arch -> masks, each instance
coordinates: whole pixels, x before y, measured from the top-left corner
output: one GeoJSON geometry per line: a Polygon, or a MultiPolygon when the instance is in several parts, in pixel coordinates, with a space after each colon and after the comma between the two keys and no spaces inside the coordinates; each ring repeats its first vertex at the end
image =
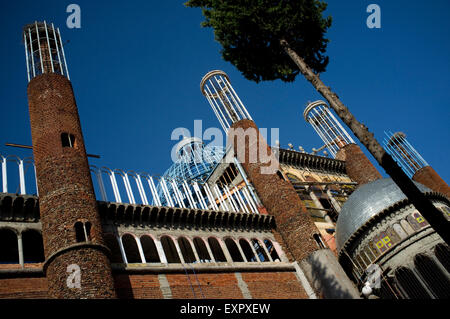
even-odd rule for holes
{"type": "Polygon", "coordinates": [[[161,237],[160,241],[162,246],[168,263],[181,263],[181,261],[172,238],[166,235],[161,237]]]}
{"type": "Polygon", "coordinates": [[[18,243],[17,234],[12,230],[8,228],[0,228],[0,264],[19,264],[19,258],[18,243]]]}
{"type": "Polygon", "coordinates": [[[223,241],[225,241],[225,244],[231,257],[233,262],[242,262],[244,261],[240,252],[235,242],[232,238],[227,238],[223,241]]]}
{"type": "Polygon", "coordinates": [[[254,262],[258,261],[256,258],[256,257],[251,248],[250,244],[246,239],[242,238],[239,241],[239,243],[244,254],[248,262],[254,262]]]}
{"type": "Polygon", "coordinates": [[[191,245],[188,239],[184,237],[179,237],[178,240],[177,239],[180,249],[181,253],[186,264],[187,263],[193,263],[197,261],[191,245]]]}
{"type": "Polygon", "coordinates": [[[72,134],[68,133],[64,132],[66,133],[62,133],[61,136],[62,147],[71,147],[71,148],[75,147],[75,136],[72,134]]]}
{"type": "Polygon", "coordinates": [[[122,241],[123,249],[124,249],[128,264],[129,263],[142,263],[142,262],[136,240],[134,236],[130,234],[124,234],[121,239],[122,241]]]}
{"type": "Polygon", "coordinates": [[[86,240],[84,229],[84,226],[82,222],[81,221],[77,221],[74,226],[76,239],[76,242],[85,242],[86,240]]]}
{"type": "Polygon", "coordinates": [[[157,248],[152,237],[147,235],[140,236],[140,240],[144,256],[147,263],[161,263],[160,258],[158,253],[157,248]]]}
{"type": "Polygon", "coordinates": [[[217,262],[225,262],[227,261],[225,256],[220,245],[218,240],[217,239],[213,237],[209,237],[208,239],[208,243],[210,247],[213,254],[214,258],[216,261],[217,262]]]}
{"type": "Polygon", "coordinates": [[[272,242],[268,239],[264,239],[263,241],[268,251],[271,256],[273,261],[281,261],[281,259],[274,246],[272,242]]]}
{"type": "Polygon", "coordinates": [[[423,254],[420,254],[414,257],[414,264],[419,274],[422,278],[426,284],[436,297],[442,299],[450,299],[450,282],[446,276],[436,264],[430,257],[423,254]]]}
{"type": "Polygon", "coordinates": [[[43,240],[41,233],[38,230],[29,229],[22,232],[23,257],[25,263],[39,263],[45,261],[44,253],[43,240]]]}
{"type": "Polygon", "coordinates": [[[260,243],[260,241],[254,238],[250,240],[255,250],[258,257],[261,262],[266,262],[270,261],[266,253],[260,243]]]}
{"type": "Polygon", "coordinates": [[[395,272],[395,278],[396,284],[400,286],[406,295],[406,298],[415,299],[428,299],[431,297],[421,283],[417,278],[413,272],[413,271],[405,267],[399,267],[395,272]]]}
{"type": "Polygon", "coordinates": [[[120,247],[116,236],[113,234],[105,234],[104,237],[105,243],[110,250],[111,252],[111,263],[122,263],[124,262],[120,251],[120,247]]]}
{"type": "Polygon", "coordinates": [[[435,248],[435,255],[436,257],[445,269],[450,273],[450,250],[448,246],[444,244],[437,244],[435,248]]]}
{"type": "Polygon", "coordinates": [[[210,256],[207,248],[205,243],[204,243],[203,239],[199,237],[196,237],[193,239],[194,247],[199,257],[201,263],[202,262],[210,262],[211,260],[211,256],[210,256]]]}

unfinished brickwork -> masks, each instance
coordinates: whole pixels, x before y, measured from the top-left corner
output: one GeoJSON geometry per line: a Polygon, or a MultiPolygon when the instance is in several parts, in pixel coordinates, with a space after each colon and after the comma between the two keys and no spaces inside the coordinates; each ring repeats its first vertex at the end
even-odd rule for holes
{"type": "Polygon", "coordinates": [[[431,166],[426,166],[421,168],[413,175],[412,179],[424,185],[437,192],[444,194],[450,199],[450,188],[447,183],[443,180],[431,166]]]}
{"type": "Polygon", "coordinates": [[[96,200],[92,184],[78,112],[71,84],[67,78],[58,74],[46,73],[33,78],[28,85],[29,108],[33,148],[39,194],[39,202],[46,263],[44,268],[48,277],[51,296],[56,298],[67,297],[83,297],[106,298],[115,296],[114,287],[108,257],[108,249],[104,245],[96,200]],[[78,264],[81,270],[81,289],[68,287],[66,281],[68,276],[67,267],[72,264],[78,264]],[[81,241],[77,239],[75,225],[78,221],[85,227],[87,238],[81,241]]]}
{"type": "Polygon", "coordinates": [[[376,180],[382,178],[381,174],[378,171],[363,152],[359,146],[355,144],[349,144],[341,148],[336,155],[336,159],[341,160],[346,162],[346,171],[351,180],[355,181],[360,185],[366,184],[376,180]]]}

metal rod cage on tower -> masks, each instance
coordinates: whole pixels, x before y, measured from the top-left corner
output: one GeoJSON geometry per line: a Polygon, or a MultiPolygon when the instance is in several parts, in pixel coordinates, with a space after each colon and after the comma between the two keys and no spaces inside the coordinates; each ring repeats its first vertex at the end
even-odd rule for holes
{"type": "Polygon", "coordinates": [[[200,85],[201,92],[206,97],[225,132],[227,132],[233,123],[243,119],[252,119],[239,97],[231,85],[228,75],[224,72],[219,70],[215,70],[207,73],[203,78],[200,85]]]}
{"type": "Polygon", "coordinates": [[[308,104],[304,111],[303,115],[305,120],[312,125],[317,134],[318,134],[333,157],[334,158],[339,150],[346,145],[351,144],[355,144],[354,140],[350,136],[330,110],[328,106],[324,101],[319,100],[308,104]]]}
{"type": "Polygon", "coordinates": [[[45,22],[36,22],[26,25],[23,29],[23,38],[25,46],[25,54],[26,58],[28,82],[33,78],[44,73],[55,73],[63,75],[70,79],[60,33],[59,28],[55,28],[53,23],[50,25],[45,22]]]}
{"type": "Polygon", "coordinates": [[[430,166],[423,158],[406,139],[406,134],[399,132],[394,133],[390,132],[385,132],[386,137],[383,142],[385,149],[394,159],[401,167],[406,174],[411,178],[418,170],[426,166],[430,166]]]}

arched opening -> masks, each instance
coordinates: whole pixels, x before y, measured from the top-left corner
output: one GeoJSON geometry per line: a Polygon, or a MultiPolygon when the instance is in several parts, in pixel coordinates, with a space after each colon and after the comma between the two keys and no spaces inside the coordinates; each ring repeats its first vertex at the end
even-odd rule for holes
{"type": "Polygon", "coordinates": [[[255,239],[252,239],[251,241],[254,248],[258,257],[261,262],[266,262],[270,261],[265,251],[261,245],[260,244],[259,240],[255,239]]]}
{"type": "Polygon", "coordinates": [[[437,298],[442,299],[446,299],[450,298],[450,289],[449,291],[450,283],[446,276],[431,258],[425,255],[419,254],[414,259],[414,263],[417,270],[429,288],[437,298]]]}
{"type": "Polygon", "coordinates": [[[255,255],[254,254],[248,241],[244,239],[240,239],[239,242],[240,245],[242,250],[243,251],[247,261],[250,262],[256,262],[257,260],[255,255]]]}
{"type": "Polygon", "coordinates": [[[179,237],[178,239],[178,243],[185,263],[193,263],[197,261],[191,245],[189,241],[184,237],[179,237]]]}
{"type": "Polygon", "coordinates": [[[168,263],[181,263],[176,247],[172,239],[168,236],[163,236],[160,241],[162,246],[168,263]]]}
{"type": "Polygon", "coordinates": [[[44,252],[43,241],[42,236],[39,231],[35,230],[27,230],[22,233],[23,256],[25,263],[39,263],[45,261],[44,252]]]}
{"type": "Polygon", "coordinates": [[[111,263],[123,263],[122,255],[121,254],[119,244],[115,235],[111,234],[105,234],[104,237],[105,243],[107,246],[111,251],[111,263]]]}
{"type": "Polygon", "coordinates": [[[122,243],[128,263],[142,263],[135,237],[130,234],[124,234],[122,237],[122,243]]]}
{"type": "Polygon", "coordinates": [[[436,257],[446,270],[450,273],[450,250],[448,246],[444,244],[437,244],[435,248],[435,255],[436,257]]]}
{"type": "Polygon", "coordinates": [[[217,239],[213,237],[209,237],[208,239],[208,243],[213,254],[214,258],[216,262],[225,262],[227,261],[225,256],[219,243],[217,239]]]}
{"type": "Polygon", "coordinates": [[[159,263],[161,262],[159,256],[156,245],[155,246],[154,240],[149,236],[145,235],[140,238],[140,240],[144,256],[147,263],[159,263]]]}
{"type": "Polygon", "coordinates": [[[264,239],[264,244],[265,244],[268,251],[271,256],[272,260],[275,261],[281,261],[281,260],[273,244],[270,240],[266,239],[264,239]]]}
{"type": "Polygon", "coordinates": [[[61,135],[62,147],[75,147],[75,138],[73,134],[66,133],[62,133],[61,135]]]}
{"type": "Polygon", "coordinates": [[[405,267],[399,267],[395,272],[395,279],[396,283],[400,286],[406,295],[406,298],[415,299],[430,299],[431,297],[414,274],[413,271],[405,267]]]}
{"type": "Polygon", "coordinates": [[[211,262],[211,258],[207,249],[206,245],[202,239],[198,237],[195,237],[193,240],[195,250],[196,250],[201,262],[211,262]]]}
{"type": "Polygon", "coordinates": [[[0,229],[0,264],[19,264],[18,241],[17,236],[15,232],[10,229],[2,228],[4,229],[0,229]]]}
{"type": "Polygon", "coordinates": [[[225,244],[231,257],[234,263],[235,262],[242,262],[244,261],[240,252],[234,240],[230,238],[226,238],[225,240],[225,244]]]}
{"type": "Polygon", "coordinates": [[[75,230],[76,238],[76,242],[85,242],[86,240],[83,223],[79,221],[77,222],[76,222],[74,226],[75,230]]]}

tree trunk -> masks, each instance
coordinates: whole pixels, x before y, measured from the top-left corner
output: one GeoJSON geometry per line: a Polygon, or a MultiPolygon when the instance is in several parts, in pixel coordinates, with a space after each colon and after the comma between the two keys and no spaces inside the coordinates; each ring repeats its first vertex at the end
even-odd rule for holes
{"type": "Polygon", "coordinates": [[[439,211],[422,193],[408,176],[403,171],[400,167],[378,142],[372,133],[370,133],[365,125],[357,121],[344,104],[341,102],[336,94],[320,80],[319,76],[315,74],[298,54],[291,48],[286,40],[283,39],[279,42],[285,51],[298,67],[300,71],[304,76],[327,101],[341,119],[351,130],[354,134],[373,156],[380,165],[392,179],[436,232],[440,235],[447,244],[450,245],[450,224],[445,217],[443,212],[439,211]]]}

